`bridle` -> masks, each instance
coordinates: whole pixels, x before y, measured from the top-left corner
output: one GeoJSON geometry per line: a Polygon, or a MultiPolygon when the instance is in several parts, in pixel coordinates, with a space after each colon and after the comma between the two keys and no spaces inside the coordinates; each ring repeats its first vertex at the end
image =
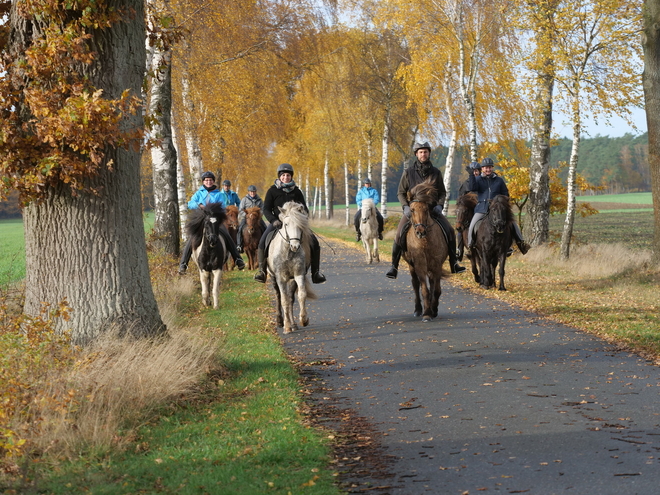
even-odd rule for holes
{"type": "MultiPolygon", "coordinates": [[[[297,237],[290,237],[289,233],[288,232],[287,226],[288,225],[283,222],[282,221],[282,225],[283,226],[278,229],[278,233],[284,240],[287,244],[291,245],[292,240],[293,241],[297,241],[302,244],[302,239],[297,237]],[[284,229],[284,235],[282,232],[284,229]]],[[[302,233],[302,228],[301,231],[302,233]]]]}
{"type": "MultiPolygon", "coordinates": [[[[414,229],[418,229],[416,228],[421,227],[425,230],[427,230],[429,229],[429,225],[422,223],[412,223],[412,220],[411,223],[414,229]]],[[[421,201],[417,200],[412,200],[411,203],[418,202],[422,203],[421,201]]],[[[430,212],[429,215],[430,217],[430,212]]],[[[412,218],[412,213],[411,216],[412,218]]]]}
{"type": "Polygon", "coordinates": [[[218,219],[214,216],[209,216],[208,221],[211,225],[210,233],[206,231],[206,225],[205,228],[206,238],[209,243],[211,247],[214,247],[217,242],[218,238],[218,234],[214,232],[216,225],[218,219]]]}

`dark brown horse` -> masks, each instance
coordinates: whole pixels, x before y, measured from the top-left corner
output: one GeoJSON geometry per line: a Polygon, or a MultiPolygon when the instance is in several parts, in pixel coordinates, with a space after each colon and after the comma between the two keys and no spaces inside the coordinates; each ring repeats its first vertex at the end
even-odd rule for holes
{"type": "Polygon", "coordinates": [[[440,226],[431,216],[431,205],[435,205],[437,201],[437,191],[433,183],[426,181],[412,188],[408,194],[410,205],[410,218],[411,226],[406,235],[406,251],[403,256],[409,265],[415,299],[415,307],[414,316],[423,316],[423,321],[429,321],[438,315],[439,298],[441,294],[441,280],[443,276],[443,265],[448,255],[448,246],[440,226]]]}
{"type": "MultiPolygon", "coordinates": [[[[238,219],[238,207],[234,205],[230,205],[225,208],[227,218],[224,224],[230,236],[236,245],[237,237],[237,233],[239,224],[238,219]]],[[[233,270],[235,266],[234,260],[230,257],[230,258],[224,268],[227,269],[233,270]]]]}
{"type": "Polygon", "coordinates": [[[246,222],[242,232],[243,244],[244,251],[248,258],[248,270],[256,269],[258,264],[257,257],[258,244],[265,229],[262,219],[262,210],[258,207],[250,207],[245,210],[246,215],[245,220],[246,222]]]}
{"type": "Polygon", "coordinates": [[[481,276],[480,283],[481,288],[488,289],[495,286],[495,271],[499,262],[499,275],[500,281],[499,290],[506,290],[504,280],[507,252],[512,242],[511,230],[514,216],[507,196],[499,195],[490,201],[488,213],[475,227],[474,236],[475,248],[472,254],[473,258],[478,255],[481,276]]]}
{"type": "MultiPolygon", "coordinates": [[[[468,233],[470,224],[474,215],[474,209],[477,203],[477,198],[475,193],[468,193],[459,197],[457,201],[455,210],[456,218],[455,228],[462,240],[460,244],[460,251],[458,254],[458,260],[462,259],[465,247],[468,243],[468,233]]],[[[480,283],[478,267],[478,260],[475,255],[470,255],[472,271],[475,282],[480,283]]]]}

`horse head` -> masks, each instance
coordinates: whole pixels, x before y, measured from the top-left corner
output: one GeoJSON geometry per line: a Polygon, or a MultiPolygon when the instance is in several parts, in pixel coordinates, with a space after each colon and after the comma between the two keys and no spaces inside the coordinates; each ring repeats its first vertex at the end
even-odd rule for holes
{"type": "Polygon", "coordinates": [[[283,226],[279,229],[279,233],[285,240],[288,244],[291,251],[297,252],[300,248],[303,237],[308,229],[308,221],[307,212],[301,204],[290,201],[280,208],[280,214],[279,218],[283,226]]]}
{"type": "Polygon", "coordinates": [[[367,223],[373,213],[374,206],[373,201],[370,197],[369,199],[365,199],[362,203],[361,212],[361,223],[367,223]]]}
{"type": "Polygon", "coordinates": [[[475,193],[468,193],[463,195],[457,200],[455,212],[456,218],[455,228],[458,232],[462,232],[468,229],[474,215],[474,209],[477,203],[477,199],[475,193]]]}
{"type": "Polygon", "coordinates": [[[245,220],[245,227],[249,233],[253,233],[257,228],[260,224],[261,219],[262,215],[261,208],[257,207],[250,207],[245,210],[246,215],[245,220]]]}
{"type": "Polygon", "coordinates": [[[226,207],[226,223],[228,228],[233,229],[238,229],[238,212],[239,214],[238,208],[234,205],[230,205],[226,207]]]}
{"type": "Polygon", "coordinates": [[[438,193],[434,183],[428,179],[423,182],[415,186],[409,191],[408,196],[411,213],[410,221],[414,229],[415,235],[420,239],[426,237],[428,228],[434,223],[430,215],[431,205],[437,204],[438,193]]]}
{"type": "Polygon", "coordinates": [[[505,230],[509,222],[512,221],[512,214],[508,198],[503,195],[499,195],[490,201],[488,213],[489,221],[498,234],[502,234],[505,230]]]}
{"type": "Polygon", "coordinates": [[[210,246],[213,247],[217,244],[219,236],[219,231],[221,223],[218,217],[208,210],[204,224],[204,235],[210,246]]]}

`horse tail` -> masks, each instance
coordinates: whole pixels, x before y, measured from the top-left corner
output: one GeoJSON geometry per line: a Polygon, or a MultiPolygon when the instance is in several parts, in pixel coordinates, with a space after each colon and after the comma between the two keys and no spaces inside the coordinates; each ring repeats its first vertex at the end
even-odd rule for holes
{"type": "Polygon", "coordinates": [[[316,293],[313,289],[313,287],[308,277],[306,275],[305,277],[305,288],[307,295],[307,299],[315,300],[318,299],[318,295],[316,293]]]}

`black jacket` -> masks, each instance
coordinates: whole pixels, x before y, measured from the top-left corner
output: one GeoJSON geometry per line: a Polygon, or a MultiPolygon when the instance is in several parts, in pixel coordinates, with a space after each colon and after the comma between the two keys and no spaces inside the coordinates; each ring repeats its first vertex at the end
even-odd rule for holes
{"type": "Polygon", "coordinates": [[[308,213],[308,210],[303,193],[296,185],[290,194],[279,188],[274,183],[268,190],[265,197],[263,212],[269,223],[273,223],[275,220],[279,220],[279,216],[280,212],[279,208],[289,201],[293,201],[297,203],[302,204],[308,213]]]}
{"type": "Polygon", "coordinates": [[[478,202],[475,208],[475,213],[487,213],[489,204],[489,200],[493,199],[499,194],[509,197],[509,192],[504,179],[493,172],[490,177],[470,175],[469,180],[469,190],[473,192],[477,193],[478,202]]]}
{"type": "MultiPolygon", "coordinates": [[[[436,168],[429,161],[430,167],[425,177],[421,173],[422,167],[418,160],[415,160],[413,165],[404,170],[399,185],[397,195],[402,207],[409,205],[407,194],[413,187],[425,181],[430,176],[435,184],[438,194],[438,199],[437,204],[444,205],[446,194],[446,190],[443,182],[443,178],[440,170],[436,168]]],[[[432,207],[437,205],[431,205],[432,207]]]]}

